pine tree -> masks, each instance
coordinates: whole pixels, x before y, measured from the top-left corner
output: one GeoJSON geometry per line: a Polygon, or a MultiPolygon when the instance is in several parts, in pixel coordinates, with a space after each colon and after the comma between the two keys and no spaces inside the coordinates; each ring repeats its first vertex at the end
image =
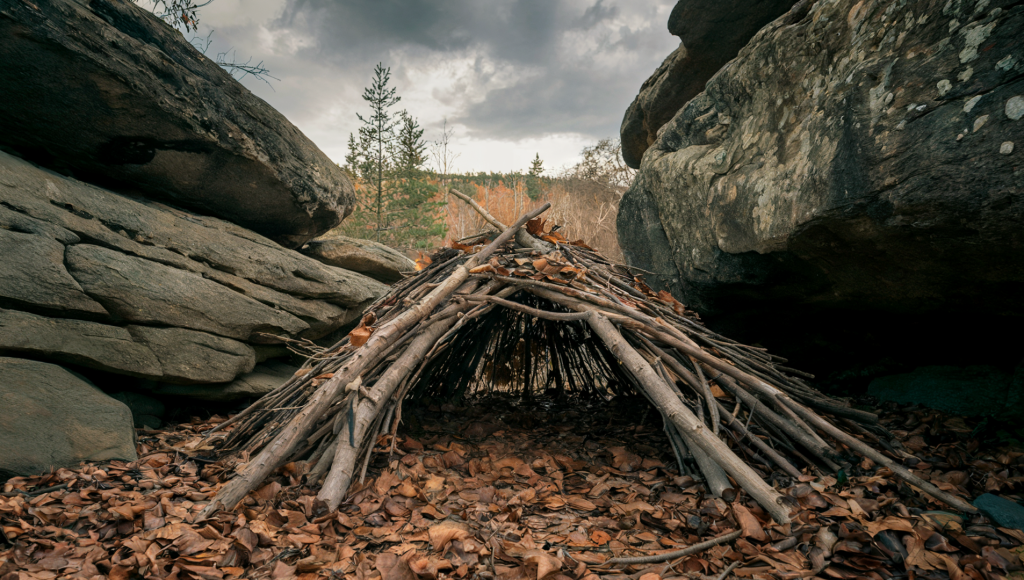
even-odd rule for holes
{"type": "MultiPolygon", "coordinates": [[[[389,87],[390,77],[390,69],[379,63],[374,70],[374,77],[370,86],[365,89],[362,98],[370,104],[371,115],[367,118],[357,113],[357,117],[364,124],[359,129],[359,138],[358,149],[361,162],[359,174],[371,187],[376,193],[376,234],[375,238],[379,243],[381,233],[385,228],[384,211],[386,205],[385,192],[385,184],[394,165],[393,152],[395,137],[395,129],[399,121],[389,110],[400,101],[394,87],[389,87]]],[[[350,148],[356,139],[350,138],[350,148]]]]}
{"type": "Polygon", "coordinates": [[[363,238],[371,228],[374,232],[373,239],[394,246],[416,246],[429,247],[438,241],[430,239],[445,235],[444,221],[438,214],[439,203],[433,201],[436,191],[423,168],[427,147],[423,139],[424,130],[406,110],[392,112],[392,108],[400,101],[395,88],[389,87],[390,69],[380,64],[375,67],[373,82],[364,92],[363,99],[370,103],[371,113],[368,117],[357,115],[362,124],[357,136],[350,134],[345,168],[358,181],[357,196],[360,200],[357,210],[340,226],[344,235],[363,238]]]}
{"type": "Polygon", "coordinates": [[[434,242],[432,238],[443,237],[445,232],[444,221],[439,214],[441,203],[433,201],[437,189],[429,182],[423,166],[426,161],[426,144],[423,139],[424,130],[406,110],[399,113],[400,125],[395,147],[396,177],[396,193],[391,199],[388,208],[391,239],[394,245],[424,247],[430,247],[434,242]]]}
{"type": "Polygon", "coordinates": [[[415,170],[421,170],[426,160],[426,144],[422,139],[424,131],[419,125],[416,119],[403,110],[399,114],[401,128],[400,126],[396,144],[396,162],[399,168],[404,171],[415,170]]]}
{"type": "Polygon", "coordinates": [[[543,162],[539,156],[539,153],[536,153],[534,160],[531,162],[531,166],[529,170],[529,175],[536,177],[540,177],[544,171],[543,162]]]}
{"type": "Polygon", "coordinates": [[[536,153],[528,171],[526,179],[527,194],[530,199],[535,201],[540,198],[542,193],[540,176],[544,171],[543,162],[539,156],[539,153],[536,153]]]}

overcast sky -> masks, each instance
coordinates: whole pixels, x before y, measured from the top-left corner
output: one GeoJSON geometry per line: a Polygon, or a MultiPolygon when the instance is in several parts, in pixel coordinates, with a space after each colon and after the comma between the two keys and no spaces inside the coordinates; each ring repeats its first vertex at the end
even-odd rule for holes
{"type": "Polygon", "coordinates": [[[240,59],[262,60],[277,79],[271,86],[250,78],[243,83],[290,119],[332,159],[343,163],[349,134],[358,128],[357,112],[368,112],[360,97],[378,61],[392,68],[392,81],[403,101],[399,104],[419,120],[429,141],[439,139],[444,119],[455,130],[456,171],[505,171],[525,169],[538,151],[550,173],[575,162],[581,148],[603,137],[617,137],[622,115],[643,82],[679,42],[666,31],[673,0],[215,0],[200,11],[201,34],[214,30],[209,55],[232,47],[240,59]]]}

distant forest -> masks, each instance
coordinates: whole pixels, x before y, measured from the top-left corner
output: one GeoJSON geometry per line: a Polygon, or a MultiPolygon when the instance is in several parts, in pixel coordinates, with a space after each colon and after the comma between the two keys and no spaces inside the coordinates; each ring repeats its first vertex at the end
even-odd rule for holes
{"type": "Polygon", "coordinates": [[[487,231],[490,227],[473,210],[448,193],[453,188],[473,198],[501,222],[513,223],[520,215],[547,201],[553,204],[547,220],[562,227],[561,234],[571,239],[581,239],[614,260],[622,260],[613,223],[619,200],[634,174],[622,161],[618,140],[604,139],[583,149],[580,162],[554,176],[549,176],[538,153],[522,171],[505,173],[483,172],[456,173],[451,170],[458,153],[451,149],[451,131],[446,125],[439,140],[426,143],[418,120],[396,106],[402,100],[390,83],[390,69],[378,63],[370,86],[362,94],[371,111],[367,116],[359,115],[361,125],[357,134],[351,134],[344,168],[356,184],[357,208],[333,233],[350,237],[375,240],[412,254],[487,231]]]}

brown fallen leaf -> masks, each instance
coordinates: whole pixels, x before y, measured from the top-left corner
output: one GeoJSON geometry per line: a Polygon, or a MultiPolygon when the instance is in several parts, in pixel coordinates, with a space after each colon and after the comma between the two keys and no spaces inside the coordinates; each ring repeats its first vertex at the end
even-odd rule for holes
{"type": "Polygon", "coordinates": [[[392,553],[385,552],[378,555],[375,564],[376,569],[380,572],[382,580],[417,580],[417,576],[410,567],[407,560],[392,553]]]}
{"type": "Polygon", "coordinates": [[[429,528],[428,534],[433,550],[437,552],[442,552],[449,542],[456,540],[461,540],[469,536],[469,532],[465,523],[455,522],[450,520],[446,520],[429,528]]]}
{"type": "Polygon", "coordinates": [[[865,523],[864,527],[868,534],[873,537],[883,530],[891,530],[905,532],[913,532],[913,527],[911,522],[903,518],[894,516],[889,516],[882,519],[865,523]]]}
{"type": "Polygon", "coordinates": [[[542,550],[537,549],[533,549],[527,551],[523,558],[525,563],[535,565],[536,567],[535,579],[539,580],[551,573],[560,570],[562,566],[561,560],[542,550]]]}
{"type": "Polygon", "coordinates": [[[746,507],[739,503],[734,503],[731,505],[733,514],[743,533],[743,538],[751,538],[761,542],[766,541],[767,537],[761,525],[753,514],[746,507]]]}

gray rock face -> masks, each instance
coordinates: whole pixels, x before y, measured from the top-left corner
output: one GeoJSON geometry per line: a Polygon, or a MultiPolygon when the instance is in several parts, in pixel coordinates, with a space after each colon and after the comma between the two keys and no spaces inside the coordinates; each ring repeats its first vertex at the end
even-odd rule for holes
{"type": "Polygon", "coordinates": [[[310,242],[301,249],[303,253],[326,264],[358,272],[385,283],[394,283],[404,278],[402,273],[415,270],[415,262],[394,249],[376,242],[331,234],[310,242]]]}
{"type": "Polygon", "coordinates": [[[122,327],[94,322],[41,316],[19,311],[0,309],[0,352],[28,355],[130,376],[181,384],[227,381],[252,369],[255,363],[255,352],[251,346],[231,339],[180,328],[156,328],[137,326],[122,327]]]}
{"type": "Polygon", "coordinates": [[[1024,102],[1024,52],[1020,32],[1024,27],[1024,5],[998,0],[983,5],[957,0],[939,6],[928,0],[902,2],[819,0],[801,20],[780,18],[761,30],[728,66],[719,73],[665,125],[645,157],[637,179],[620,204],[618,236],[629,263],[657,273],[650,280],[669,289],[704,314],[745,311],[755,316],[783,308],[885,313],[949,313],[968,306],[973,317],[1024,315],[1024,195],[1024,174],[1020,160],[1024,131],[1016,103],[1024,102]]]}
{"type": "Polygon", "coordinates": [[[269,361],[257,365],[251,372],[240,376],[232,382],[223,384],[184,385],[161,384],[151,388],[154,393],[160,395],[186,397],[190,399],[219,402],[258,398],[272,391],[290,379],[299,368],[277,361],[269,361]]]}
{"type": "Polygon", "coordinates": [[[386,286],[362,275],[327,266],[235,225],[119,195],[45,171],[21,160],[0,152],[0,248],[5,258],[0,272],[0,354],[24,355],[136,377],[163,384],[226,383],[254,368],[256,344],[269,341],[262,333],[317,339],[358,318],[363,307],[386,291],[386,286]]]}
{"type": "Polygon", "coordinates": [[[95,322],[42,316],[14,310],[0,310],[0,352],[42,357],[59,362],[80,365],[106,371],[144,377],[163,377],[159,361],[153,352],[144,345],[136,343],[128,330],[124,328],[95,322]]]}
{"type": "Polygon", "coordinates": [[[681,44],[642,86],[638,95],[626,111],[620,130],[623,160],[631,167],[639,168],[643,154],[656,139],[659,128],[669,121],[684,104],[703,90],[707,81],[738,53],[741,48],[764,26],[793,7],[795,0],[766,0],[755,3],[743,2],[724,2],[713,0],[679,0],[671,13],[668,28],[670,33],[680,38],[681,44]]]}
{"type": "Polygon", "coordinates": [[[68,247],[66,258],[69,270],[90,294],[103,304],[112,315],[125,321],[176,326],[205,331],[242,340],[259,339],[258,333],[285,334],[298,334],[307,329],[307,325],[292,315],[279,311],[196,274],[96,246],[82,244],[68,247]]]}
{"type": "Polygon", "coordinates": [[[224,337],[178,328],[156,328],[140,326],[128,326],[128,330],[134,340],[150,349],[158,360],[162,376],[153,378],[169,382],[185,384],[228,381],[240,374],[250,372],[255,364],[255,351],[251,346],[224,337]]]}
{"type": "Polygon", "coordinates": [[[192,46],[186,38],[134,3],[111,0],[43,0],[34,3],[6,2],[0,8],[0,103],[0,143],[62,173],[163,199],[208,215],[220,216],[293,248],[337,225],[354,208],[353,186],[340,169],[291,123],[192,46]]]}
{"type": "Polygon", "coordinates": [[[100,390],[59,366],[20,359],[0,358],[0,406],[4,411],[0,418],[0,478],[46,472],[52,467],[74,466],[83,461],[100,461],[113,459],[136,460],[132,414],[125,405],[104,394],[100,390]]]}
{"type": "Polygon", "coordinates": [[[0,301],[9,304],[33,304],[39,307],[54,310],[66,310],[89,314],[106,314],[105,309],[85,293],[77,282],[68,273],[63,263],[64,245],[55,240],[32,234],[0,229],[0,253],[3,257],[3,266],[0,270],[0,301]]]}

